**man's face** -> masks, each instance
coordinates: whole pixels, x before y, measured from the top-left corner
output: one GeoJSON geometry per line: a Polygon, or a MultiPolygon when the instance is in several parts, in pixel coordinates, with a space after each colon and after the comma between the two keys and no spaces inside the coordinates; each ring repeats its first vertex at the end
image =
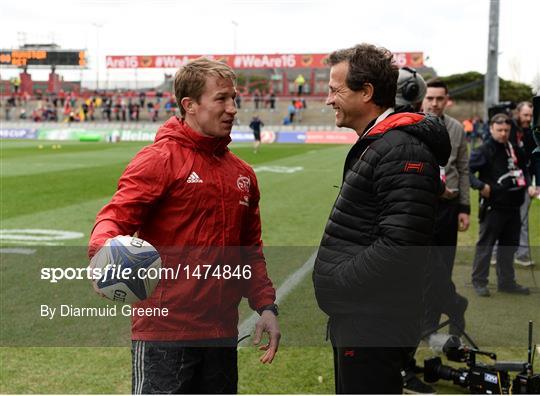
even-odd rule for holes
{"type": "Polygon", "coordinates": [[[236,113],[237,113],[235,100],[236,94],[235,88],[232,80],[209,76],[206,81],[204,90],[199,102],[195,101],[192,102],[193,110],[192,114],[188,112],[191,126],[196,130],[207,136],[216,137],[224,137],[230,135],[236,113]]]}
{"type": "Polygon", "coordinates": [[[427,92],[422,104],[423,111],[426,113],[435,115],[440,117],[443,113],[448,101],[448,96],[446,93],[444,88],[436,87],[428,87],[427,92]]]}
{"type": "Polygon", "coordinates": [[[326,101],[326,105],[330,105],[335,111],[335,122],[337,127],[346,127],[354,129],[358,119],[363,114],[364,104],[361,98],[361,91],[353,91],[347,87],[346,80],[349,68],[349,62],[341,62],[331,67],[330,73],[329,90],[328,96],[326,101]]]}
{"type": "Polygon", "coordinates": [[[518,114],[518,122],[521,128],[526,128],[530,127],[533,115],[533,110],[530,106],[524,105],[521,109],[518,114]]]}
{"type": "Polygon", "coordinates": [[[500,143],[506,144],[508,142],[510,134],[511,126],[509,123],[503,122],[501,123],[493,123],[490,127],[490,131],[492,138],[496,141],[500,143]]]}

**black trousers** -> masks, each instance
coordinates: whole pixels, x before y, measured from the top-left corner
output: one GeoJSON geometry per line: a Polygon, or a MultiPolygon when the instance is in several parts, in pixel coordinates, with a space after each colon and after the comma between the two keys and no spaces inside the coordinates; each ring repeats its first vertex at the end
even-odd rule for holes
{"type": "Polygon", "coordinates": [[[333,347],[334,357],[335,389],[336,394],[402,394],[403,388],[403,382],[401,371],[405,361],[408,357],[410,348],[400,347],[333,347]]]}
{"type": "Polygon", "coordinates": [[[498,282],[498,287],[503,287],[512,286],[515,282],[515,274],[513,264],[513,258],[519,244],[520,231],[521,223],[519,207],[514,209],[488,209],[483,220],[480,224],[479,239],[477,243],[473,265],[472,278],[473,285],[478,286],[486,286],[488,282],[491,254],[496,241],[498,241],[498,245],[496,261],[496,267],[498,282]]]}
{"type": "Polygon", "coordinates": [[[424,294],[425,313],[424,330],[434,329],[439,323],[442,312],[452,318],[456,309],[456,305],[460,298],[457,293],[455,285],[452,279],[452,274],[456,253],[458,225],[459,206],[457,200],[449,201],[440,200],[437,211],[437,215],[434,227],[433,245],[430,251],[430,257],[426,271],[424,294]]]}
{"type": "Polygon", "coordinates": [[[238,381],[237,354],[236,346],[232,347],[191,347],[181,346],[176,342],[138,341],[132,341],[132,394],[163,394],[167,393],[182,394],[236,394],[238,381]]]}

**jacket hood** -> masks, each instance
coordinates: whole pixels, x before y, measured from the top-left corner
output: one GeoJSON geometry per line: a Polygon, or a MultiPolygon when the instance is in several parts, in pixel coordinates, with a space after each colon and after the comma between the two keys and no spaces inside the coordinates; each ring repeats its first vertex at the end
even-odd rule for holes
{"type": "Polygon", "coordinates": [[[381,136],[389,130],[398,129],[409,134],[414,136],[426,144],[431,150],[440,166],[444,166],[448,161],[451,151],[450,139],[444,123],[436,116],[419,113],[396,113],[389,116],[375,126],[367,133],[366,138],[377,138],[381,136]]]}
{"type": "Polygon", "coordinates": [[[203,151],[212,154],[222,154],[228,150],[227,146],[231,141],[230,136],[220,138],[216,138],[202,135],[194,130],[183,120],[175,116],[171,116],[158,130],[155,140],[157,142],[166,139],[171,139],[179,142],[185,147],[190,148],[196,151],[203,151]]]}

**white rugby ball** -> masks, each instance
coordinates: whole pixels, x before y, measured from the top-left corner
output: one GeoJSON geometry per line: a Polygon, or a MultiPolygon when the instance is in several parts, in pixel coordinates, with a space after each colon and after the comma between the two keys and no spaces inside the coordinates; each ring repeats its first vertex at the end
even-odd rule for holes
{"type": "Polygon", "coordinates": [[[161,259],[157,250],[149,243],[139,238],[128,236],[118,236],[109,240],[95,255],[90,264],[100,272],[100,277],[94,280],[97,289],[106,297],[114,301],[130,304],[144,300],[150,296],[155,289],[159,280],[159,271],[161,267],[161,259]]]}

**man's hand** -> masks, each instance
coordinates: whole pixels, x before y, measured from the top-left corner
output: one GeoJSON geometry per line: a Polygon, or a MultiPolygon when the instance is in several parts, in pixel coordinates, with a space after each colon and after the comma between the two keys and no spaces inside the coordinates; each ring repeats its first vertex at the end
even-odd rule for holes
{"type": "Polygon", "coordinates": [[[469,214],[465,213],[459,213],[458,218],[458,227],[459,231],[464,232],[465,230],[466,232],[469,227],[470,223],[470,219],[469,214]]]}
{"type": "Polygon", "coordinates": [[[533,198],[539,196],[540,192],[540,188],[538,187],[533,186],[529,186],[528,189],[528,193],[531,198],[533,198]]]}
{"type": "MultiPolygon", "coordinates": [[[[89,265],[88,266],[88,272],[92,275],[93,275],[93,270],[96,266],[96,262],[98,259],[99,254],[101,249],[103,249],[103,247],[100,248],[100,249],[96,251],[96,252],[90,261],[89,265]]],[[[104,298],[106,298],[106,296],[98,289],[97,285],[96,280],[91,277],[90,281],[91,281],[94,291],[99,295],[104,298]]],[[[104,244],[105,246],[110,240],[111,239],[107,239],[104,244]]]]}
{"type": "Polygon", "coordinates": [[[480,191],[480,195],[483,197],[487,199],[489,198],[491,193],[491,189],[490,185],[486,183],[482,189],[480,191]]]}
{"type": "Polygon", "coordinates": [[[255,333],[253,341],[254,345],[258,345],[261,341],[263,333],[268,333],[269,339],[268,344],[260,346],[259,349],[267,352],[259,359],[263,364],[272,362],[277,352],[281,336],[277,319],[273,312],[266,310],[261,313],[261,316],[256,325],[255,329],[255,333]]]}
{"type": "Polygon", "coordinates": [[[456,198],[458,196],[458,192],[457,191],[453,191],[445,187],[445,190],[441,196],[439,197],[449,200],[456,198]]]}

